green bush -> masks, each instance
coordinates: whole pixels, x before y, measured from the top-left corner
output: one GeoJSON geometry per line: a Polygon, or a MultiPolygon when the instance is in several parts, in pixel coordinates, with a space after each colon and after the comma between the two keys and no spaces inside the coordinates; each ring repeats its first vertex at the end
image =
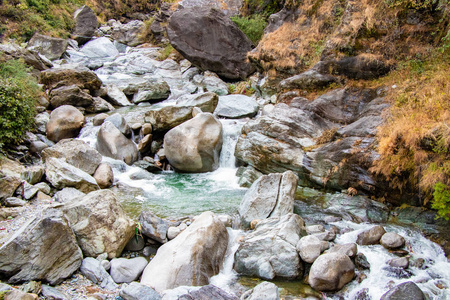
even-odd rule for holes
{"type": "Polygon", "coordinates": [[[447,186],[443,183],[442,182],[438,182],[434,187],[433,197],[432,208],[437,210],[439,216],[444,218],[449,221],[450,215],[450,191],[447,186]]]}
{"type": "Polygon", "coordinates": [[[35,106],[37,98],[41,93],[40,89],[33,77],[27,73],[28,70],[24,64],[18,60],[10,60],[0,64],[0,151],[6,145],[16,143],[20,141],[25,132],[31,130],[34,124],[35,106]]]}
{"type": "Polygon", "coordinates": [[[265,18],[261,15],[253,15],[250,17],[243,17],[237,16],[231,17],[232,20],[246,35],[256,46],[264,34],[264,30],[267,24],[265,18]]]}

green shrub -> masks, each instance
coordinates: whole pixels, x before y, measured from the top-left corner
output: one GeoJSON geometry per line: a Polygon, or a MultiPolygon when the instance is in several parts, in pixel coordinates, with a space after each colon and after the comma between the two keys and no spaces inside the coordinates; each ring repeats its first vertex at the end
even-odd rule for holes
{"type": "Polygon", "coordinates": [[[264,33],[264,30],[267,24],[265,18],[261,15],[254,15],[250,17],[243,17],[237,16],[231,17],[232,20],[246,35],[255,45],[260,41],[264,33]]]}
{"type": "Polygon", "coordinates": [[[41,92],[33,76],[27,74],[27,69],[24,64],[17,60],[10,60],[0,64],[0,150],[4,150],[4,145],[13,144],[19,142],[26,131],[32,130],[34,123],[35,107],[35,103],[41,92]]]}
{"type": "Polygon", "coordinates": [[[434,189],[433,195],[432,208],[437,210],[439,216],[444,218],[449,221],[450,217],[450,191],[447,186],[443,183],[439,182],[435,184],[434,189]]]}

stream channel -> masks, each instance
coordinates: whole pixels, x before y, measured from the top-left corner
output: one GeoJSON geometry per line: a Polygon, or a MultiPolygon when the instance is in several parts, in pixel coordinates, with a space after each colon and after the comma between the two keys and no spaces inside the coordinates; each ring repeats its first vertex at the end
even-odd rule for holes
{"type": "MultiPolygon", "coordinates": [[[[223,145],[220,160],[220,168],[213,172],[200,174],[181,174],[171,171],[164,171],[157,174],[153,174],[110,158],[104,157],[102,161],[110,163],[114,172],[116,191],[119,195],[126,210],[135,218],[142,210],[150,210],[161,217],[178,218],[197,215],[208,210],[220,214],[225,214],[236,217],[240,202],[247,189],[239,187],[237,178],[235,174],[237,169],[234,156],[234,148],[241,129],[246,120],[221,120],[224,132],[223,145]]],[[[390,288],[402,282],[414,281],[430,299],[450,299],[450,265],[442,249],[436,244],[425,238],[417,228],[390,224],[382,224],[387,231],[397,232],[407,240],[407,248],[411,255],[410,261],[423,260],[423,265],[409,267],[406,274],[394,274],[385,266],[388,260],[396,257],[380,245],[366,246],[358,246],[358,251],[364,254],[371,266],[371,270],[364,273],[367,278],[358,283],[357,278],[336,294],[322,294],[314,291],[300,280],[287,282],[279,281],[273,282],[281,288],[281,295],[287,299],[297,299],[301,297],[311,299],[379,299],[390,288]]],[[[113,55],[101,53],[97,58],[77,50],[72,50],[69,62],[86,66],[96,63],[100,67],[95,71],[104,83],[108,83],[127,80],[150,74],[162,77],[171,86],[172,94],[168,100],[156,104],[134,105],[118,109],[111,113],[121,112],[128,121],[141,117],[148,110],[157,106],[173,104],[177,97],[185,92],[180,66],[172,60],[160,62],[155,59],[158,49],[150,48],[129,48],[113,55]]],[[[238,281],[245,286],[254,286],[262,280],[247,278],[239,278],[233,270],[234,253],[238,246],[237,241],[244,231],[229,228],[230,238],[229,248],[221,274],[212,278],[211,282],[231,292],[238,281]]],[[[355,223],[343,217],[343,220],[330,223],[341,230],[336,239],[337,243],[355,243],[357,234],[372,227],[369,223],[355,223]]],[[[94,147],[99,128],[92,125],[92,117],[87,119],[87,123],[78,137],[94,147]]],[[[307,221],[315,217],[298,213],[307,221]]],[[[317,218],[322,218],[327,213],[319,210],[317,218]]],[[[318,212],[303,210],[304,214],[312,214],[318,212]]]]}

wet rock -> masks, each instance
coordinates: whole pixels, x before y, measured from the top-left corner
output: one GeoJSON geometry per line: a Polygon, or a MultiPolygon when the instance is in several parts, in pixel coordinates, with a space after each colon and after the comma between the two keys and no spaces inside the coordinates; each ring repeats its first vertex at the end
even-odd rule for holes
{"type": "Polygon", "coordinates": [[[135,232],[134,222],[126,215],[119,201],[115,196],[113,192],[109,190],[102,190],[90,193],[83,197],[64,205],[62,209],[70,222],[77,238],[78,243],[83,251],[84,256],[95,257],[102,253],[107,253],[109,258],[118,257],[131,237],[135,232]]]}
{"type": "Polygon", "coordinates": [[[228,95],[226,96],[220,96],[219,101],[214,114],[220,117],[235,119],[248,117],[252,117],[256,115],[259,109],[258,104],[254,98],[243,95],[228,95]]]}
{"type": "Polygon", "coordinates": [[[145,246],[145,239],[140,235],[134,235],[129,241],[125,247],[125,250],[135,252],[143,250],[145,246]]]}
{"type": "Polygon", "coordinates": [[[337,78],[333,76],[326,74],[320,74],[316,69],[311,69],[298,75],[293,76],[283,80],[280,83],[280,87],[284,89],[303,89],[308,90],[325,88],[331,84],[337,82],[337,78]]]}
{"type": "Polygon", "coordinates": [[[271,300],[279,300],[280,298],[278,288],[274,283],[268,282],[265,281],[257,285],[257,286],[250,290],[244,293],[241,297],[242,300],[256,300],[260,299],[271,300]]]}
{"type": "Polygon", "coordinates": [[[161,164],[156,162],[153,159],[152,162],[150,162],[145,160],[141,160],[134,163],[133,166],[135,166],[143,169],[150,173],[162,171],[161,164]]]}
{"type": "Polygon", "coordinates": [[[121,297],[125,300],[160,300],[161,296],[153,289],[145,285],[141,284],[137,282],[132,282],[128,285],[123,286],[119,292],[120,297],[121,297]]]}
{"type": "Polygon", "coordinates": [[[114,24],[112,33],[111,34],[111,38],[119,43],[127,45],[131,47],[134,47],[144,43],[145,41],[141,32],[144,28],[144,22],[137,20],[133,20],[123,25],[118,22],[114,24]]]}
{"type": "Polygon", "coordinates": [[[152,239],[161,243],[167,243],[167,237],[168,223],[151,212],[149,211],[143,211],[139,216],[139,222],[141,225],[141,233],[146,236],[152,239]]]}
{"type": "Polygon", "coordinates": [[[310,271],[308,281],[311,287],[319,291],[334,291],[339,290],[346,284],[352,280],[355,274],[355,266],[348,256],[337,252],[335,253],[329,253],[319,256],[312,265],[310,271]]]}
{"type": "Polygon", "coordinates": [[[138,153],[137,146],[130,140],[125,137],[111,122],[105,121],[102,125],[98,133],[97,140],[97,150],[103,155],[116,159],[121,160],[128,164],[132,164],[134,162],[138,159],[138,153]]]}
{"type": "Polygon", "coordinates": [[[389,266],[397,268],[401,268],[406,269],[409,267],[409,258],[407,257],[402,257],[400,258],[396,258],[392,259],[387,262],[389,266]]]}
{"type": "Polygon", "coordinates": [[[93,124],[94,126],[98,126],[102,125],[105,120],[109,115],[105,113],[101,113],[97,115],[93,118],[93,124]]]}
{"type": "Polygon", "coordinates": [[[145,122],[152,124],[153,131],[158,132],[165,132],[175,127],[192,118],[192,107],[180,106],[166,106],[159,109],[153,110],[146,112],[145,117],[145,122]]]}
{"type": "Polygon", "coordinates": [[[288,171],[282,174],[277,173],[263,176],[256,180],[251,187],[246,193],[242,200],[239,208],[239,212],[242,221],[245,226],[248,226],[253,219],[264,219],[270,217],[281,216],[293,212],[295,191],[297,187],[298,178],[292,171],[288,171]]]}
{"type": "Polygon", "coordinates": [[[50,103],[53,108],[56,108],[65,105],[70,105],[80,107],[87,107],[93,105],[94,101],[92,96],[84,91],[83,91],[76,85],[71,85],[69,86],[63,86],[53,89],[50,93],[50,103]]]}
{"type": "Polygon", "coordinates": [[[378,225],[377,225],[368,230],[364,231],[359,234],[358,235],[356,243],[359,245],[372,245],[377,244],[379,243],[381,238],[386,232],[382,226],[378,225]]]}
{"type": "Polygon", "coordinates": [[[117,289],[118,285],[116,284],[112,278],[102,266],[100,261],[96,259],[91,257],[86,257],[83,261],[80,268],[80,271],[83,275],[94,283],[99,285],[102,288],[108,290],[113,290],[117,289]]]}
{"type": "Polygon", "coordinates": [[[354,258],[357,254],[357,245],[354,243],[349,243],[347,244],[337,244],[332,247],[325,252],[326,253],[336,253],[336,252],[349,256],[350,258],[354,258]]]}
{"type": "Polygon", "coordinates": [[[97,168],[94,173],[93,176],[95,180],[101,189],[109,188],[113,185],[114,179],[113,171],[110,165],[106,163],[101,163],[97,168]]]}
{"type": "Polygon", "coordinates": [[[108,38],[104,37],[100,37],[90,41],[83,46],[79,51],[84,54],[88,57],[92,59],[107,58],[118,56],[119,52],[113,43],[108,38]]]}
{"type": "Polygon", "coordinates": [[[213,113],[217,106],[219,101],[219,98],[216,93],[210,92],[205,93],[190,95],[183,95],[177,99],[177,105],[191,107],[195,107],[200,108],[202,112],[208,112],[213,113]]]}
{"type": "Polygon", "coordinates": [[[118,112],[107,117],[104,121],[105,122],[109,122],[113,124],[124,136],[129,137],[130,137],[132,132],[131,128],[128,124],[123,115],[119,114],[118,112]]]}
{"type": "Polygon", "coordinates": [[[326,230],[325,232],[318,233],[312,234],[315,236],[320,240],[327,241],[333,241],[336,237],[336,233],[333,231],[326,230]]]}
{"type": "Polygon", "coordinates": [[[77,137],[84,123],[85,119],[83,115],[79,110],[72,106],[68,105],[64,105],[57,108],[51,112],[49,120],[46,126],[46,130],[47,136],[52,142],[57,142],[63,139],[77,137]]]}
{"type": "Polygon", "coordinates": [[[296,246],[304,229],[304,222],[298,215],[292,214],[288,214],[281,217],[273,217],[257,223],[254,231],[245,236],[236,252],[234,269],[241,275],[256,276],[268,280],[278,277],[293,279],[303,274],[303,267],[296,249],[296,246]]]}
{"type": "Polygon", "coordinates": [[[414,274],[410,271],[406,269],[399,267],[387,266],[382,268],[384,272],[388,275],[385,276],[399,279],[406,279],[411,278],[414,274]]]}
{"type": "Polygon", "coordinates": [[[196,116],[196,117],[170,130],[164,137],[164,148],[166,156],[170,164],[177,170],[183,172],[193,172],[197,173],[214,171],[219,165],[219,158],[222,145],[222,126],[220,122],[209,113],[203,113],[196,116]]]}
{"type": "Polygon", "coordinates": [[[254,68],[246,59],[247,52],[251,50],[252,46],[251,42],[223,12],[201,6],[203,7],[187,8],[177,11],[172,15],[167,28],[167,34],[171,42],[172,46],[186,58],[194,64],[205,70],[209,70],[216,73],[220,76],[230,79],[243,79],[253,72],[254,68]]]}
{"type": "Polygon", "coordinates": [[[150,123],[146,123],[142,125],[140,133],[143,136],[145,136],[152,133],[152,125],[150,123]]]}
{"type": "Polygon", "coordinates": [[[180,300],[205,300],[209,299],[222,300],[236,300],[240,299],[235,296],[230,294],[223,290],[213,285],[206,285],[197,290],[193,290],[188,292],[187,294],[181,295],[177,298],[180,300]]]}
{"type": "Polygon", "coordinates": [[[306,229],[307,234],[309,235],[317,233],[320,233],[325,231],[325,227],[324,226],[319,224],[320,225],[310,225],[305,227],[306,229]]]}
{"type": "Polygon", "coordinates": [[[107,98],[110,103],[117,106],[128,106],[133,104],[128,100],[128,99],[126,95],[117,86],[113,85],[108,85],[107,88],[107,98]]]}
{"type": "Polygon", "coordinates": [[[90,175],[82,170],[77,168],[70,164],[66,163],[63,159],[59,159],[50,157],[46,161],[46,178],[54,187],[58,189],[62,189],[66,187],[73,187],[78,189],[83,192],[87,193],[93,191],[100,189],[94,178],[90,175]]]}
{"type": "Polygon", "coordinates": [[[322,252],[329,248],[329,243],[324,241],[319,240],[317,237],[310,235],[301,238],[297,244],[296,247],[302,260],[308,263],[312,263],[320,256],[322,252]]]}
{"type": "Polygon", "coordinates": [[[86,89],[90,91],[91,94],[93,94],[101,88],[102,82],[95,73],[84,67],[74,67],[70,65],[66,67],[54,68],[40,72],[40,81],[47,89],[52,90],[63,86],[67,86],[76,85],[82,90],[86,89]]]}
{"type": "Polygon", "coordinates": [[[49,282],[51,284],[57,284],[74,273],[80,267],[82,259],[82,254],[67,220],[60,211],[50,209],[45,211],[41,217],[33,217],[11,236],[9,240],[0,247],[0,256],[3,258],[0,261],[0,274],[5,277],[9,278],[8,281],[12,283],[33,280],[41,280],[49,282]]]}
{"type": "Polygon", "coordinates": [[[367,259],[365,255],[362,253],[357,253],[355,259],[355,263],[356,267],[360,270],[369,270],[370,268],[370,264],[367,259]]]}
{"type": "Polygon", "coordinates": [[[90,7],[84,5],[74,13],[75,27],[73,33],[75,39],[80,45],[85,43],[93,37],[98,25],[97,18],[95,14],[90,7]]]}
{"type": "Polygon", "coordinates": [[[382,296],[380,300],[394,300],[399,299],[418,300],[422,300],[426,299],[426,298],[424,294],[420,288],[414,283],[410,281],[408,281],[400,284],[391,289],[382,296]]]}
{"type": "Polygon", "coordinates": [[[405,239],[403,237],[396,233],[392,232],[387,232],[382,236],[380,240],[380,244],[384,247],[388,249],[396,249],[404,247],[405,243],[405,239]]]}
{"type": "MultiPolygon", "coordinates": [[[[215,93],[216,94],[220,96],[227,95],[228,93],[228,85],[214,73],[207,71],[205,71],[203,77],[199,80],[197,84],[203,87],[206,91],[215,93]]],[[[195,78],[194,76],[194,80],[195,82],[195,78]]]]}
{"type": "Polygon", "coordinates": [[[157,291],[162,291],[184,285],[192,286],[208,284],[209,278],[214,275],[218,274],[224,259],[228,244],[228,234],[226,228],[218,218],[211,212],[205,212],[196,218],[193,223],[176,238],[172,240],[160,247],[155,257],[153,258],[145,269],[141,279],[141,283],[152,287],[157,291]],[[183,252],[178,250],[183,248],[183,252]],[[201,243],[202,247],[197,246],[201,243]]]}
{"type": "Polygon", "coordinates": [[[135,104],[148,101],[153,102],[162,100],[167,99],[170,95],[171,91],[170,87],[166,81],[160,80],[154,80],[144,87],[139,89],[137,93],[134,95],[132,100],[135,104]]]}
{"type": "Polygon", "coordinates": [[[111,260],[111,267],[110,272],[111,276],[116,283],[129,283],[138,279],[146,266],[147,266],[148,262],[146,258],[140,257],[130,259],[122,258],[115,258],[111,260]]]}
{"type": "Polygon", "coordinates": [[[50,158],[54,158],[63,159],[68,163],[74,166],[91,175],[95,172],[102,160],[102,156],[99,152],[83,141],[76,139],[65,139],[58,142],[58,143],[51,147],[44,149],[42,153],[42,157],[45,161],[50,158]]]}

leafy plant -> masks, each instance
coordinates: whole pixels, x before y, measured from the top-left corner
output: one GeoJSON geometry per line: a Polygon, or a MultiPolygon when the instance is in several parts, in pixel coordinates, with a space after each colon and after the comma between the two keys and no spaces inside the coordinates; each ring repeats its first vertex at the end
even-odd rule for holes
{"type": "Polygon", "coordinates": [[[267,25],[265,18],[261,15],[253,15],[250,17],[245,17],[235,16],[231,17],[232,20],[246,35],[255,45],[260,41],[264,33],[264,30],[267,25]]]}
{"type": "Polygon", "coordinates": [[[450,217],[450,191],[448,187],[448,186],[441,182],[437,182],[434,187],[432,208],[437,210],[439,216],[444,218],[449,221],[450,217]]]}
{"type": "Polygon", "coordinates": [[[35,103],[40,93],[40,89],[35,80],[32,76],[27,74],[27,68],[23,63],[17,60],[10,60],[0,64],[0,151],[6,145],[16,143],[20,141],[24,133],[32,129],[34,124],[35,107],[35,103]]]}

